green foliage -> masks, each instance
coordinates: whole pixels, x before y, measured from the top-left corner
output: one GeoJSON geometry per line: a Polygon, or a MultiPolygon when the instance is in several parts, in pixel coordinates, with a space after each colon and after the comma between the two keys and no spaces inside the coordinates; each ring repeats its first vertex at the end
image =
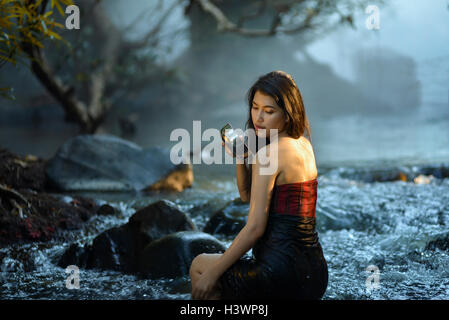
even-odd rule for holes
{"type": "Polygon", "coordinates": [[[53,11],[55,7],[59,12],[61,16],[65,15],[61,5],[69,5],[73,4],[73,0],[50,0],[50,10],[47,10],[47,1],[43,0],[0,0],[0,66],[6,63],[11,63],[16,65],[18,56],[22,53],[22,45],[28,43],[41,48],[45,47],[42,42],[44,38],[62,40],[61,36],[57,33],[57,28],[63,29],[65,27],[59,23],[55,22],[53,11]]]}

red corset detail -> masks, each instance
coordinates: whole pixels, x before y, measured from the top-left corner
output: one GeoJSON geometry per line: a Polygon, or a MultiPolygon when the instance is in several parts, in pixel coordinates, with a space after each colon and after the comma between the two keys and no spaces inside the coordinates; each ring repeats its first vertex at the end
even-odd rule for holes
{"type": "Polygon", "coordinates": [[[315,218],[316,216],[317,186],[318,182],[316,177],[315,179],[307,181],[294,183],[290,183],[274,186],[273,192],[270,205],[270,212],[274,213],[292,215],[315,218]]]}

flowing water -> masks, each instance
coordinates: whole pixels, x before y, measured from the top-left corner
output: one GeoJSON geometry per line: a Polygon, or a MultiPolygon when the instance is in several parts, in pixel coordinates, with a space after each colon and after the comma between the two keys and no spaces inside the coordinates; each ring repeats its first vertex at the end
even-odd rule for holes
{"type": "MultiPolygon", "coordinates": [[[[449,178],[438,179],[438,170],[433,171],[434,176],[427,185],[401,181],[368,182],[376,170],[364,167],[363,170],[339,167],[320,170],[317,211],[317,228],[329,270],[329,284],[324,299],[449,299],[449,252],[438,249],[425,251],[426,243],[447,232],[449,223],[449,178]],[[379,284],[377,289],[370,286],[368,266],[377,267],[379,284]]],[[[174,279],[147,280],[113,271],[80,270],[80,289],[66,289],[66,280],[68,276],[63,268],[56,266],[56,262],[70,243],[59,244],[50,242],[17,246],[0,249],[3,259],[1,263],[0,294],[1,299],[190,299],[190,285],[188,276],[174,279]]],[[[203,165],[197,165],[194,186],[179,194],[161,194],[150,196],[139,194],[104,194],[82,193],[98,199],[100,203],[109,202],[123,213],[118,217],[93,217],[82,230],[75,232],[77,241],[82,244],[86,243],[99,233],[109,228],[123,224],[137,209],[160,199],[166,199],[176,202],[192,219],[200,230],[210,216],[238,195],[230,167],[223,170],[203,165]]],[[[409,165],[409,169],[416,172],[429,173],[417,166],[409,165]]],[[[227,247],[233,239],[217,236],[227,247]]],[[[443,168],[449,169],[448,163],[443,168]]]]}

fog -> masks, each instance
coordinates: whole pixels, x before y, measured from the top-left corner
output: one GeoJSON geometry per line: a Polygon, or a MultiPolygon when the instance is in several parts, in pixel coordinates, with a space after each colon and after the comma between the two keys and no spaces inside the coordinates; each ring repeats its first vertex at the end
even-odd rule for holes
{"type": "MultiPolygon", "coordinates": [[[[449,11],[445,0],[431,2],[398,0],[380,8],[379,30],[368,30],[365,24],[369,14],[360,11],[355,17],[354,27],[342,26],[323,32],[316,30],[296,35],[281,35],[270,38],[249,38],[234,34],[223,34],[216,31],[216,22],[196,7],[186,17],[182,7],[177,8],[163,26],[158,50],[160,63],[175,67],[181,82],[171,87],[151,84],[129,104],[125,103],[115,107],[100,132],[122,135],[116,115],[132,115],[136,120],[136,134],[125,137],[143,146],[159,145],[170,146],[174,144],[169,138],[171,131],[177,128],[184,128],[192,132],[193,120],[201,120],[202,130],[221,127],[229,121],[234,127],[243,128],[248,116],[248,108],[245,103],[245,92],[260,75],[273,70],[284,70],[294,77],[302,94],[312,130],[312,138],[317,160],[321,164],[378,160],[394,160],[414,159],[426,161],[449,157],[449,11]]],[[[42,124],[26,125],[30,118],[29,106],[24,106],[24,98],[17,102],[5,102],[2,108],[7,111],[0,123],[0,144],[17,152],[51,156],[64,140],[76,134],[77,130],[73,125],[64,124],[61,110],[45,108],[32,114],[39,119],[52,119],[51,125],[42,124]]],[[[111,1],[106,9],[118,27],[130,26],[137,19],[127,37],[138,37],[155,24],[157,16],[145,14],[146,9],[161,5],[168,9],[174,1],[137,1],[111,1]]],[[[19,79],[34,83],[28,72],[21,70],[19,79]]],[[[262,27],[268,20],[261,19],[254,24],[262,27]]],[[[43,90],[39,84],[34,84],[35,91],[43,90]]],[[[2,80],[8,69],[2,68],[2,80]]]]}

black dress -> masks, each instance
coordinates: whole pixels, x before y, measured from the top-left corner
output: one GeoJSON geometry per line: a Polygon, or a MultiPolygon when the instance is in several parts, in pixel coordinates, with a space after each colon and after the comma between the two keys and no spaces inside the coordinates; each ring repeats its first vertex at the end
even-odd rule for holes
{"type": "Polygon", "coordinates": [[[245,256],[241,258],[222,274],[218,282],[222,299],[320,299],[326,291],[328,280],[328,270],[315,227],[317,191],[318,180],[314,179],[309,181],[279,185],[274,187],[266,230],[263,235],[252,249],[252,257],[245,256]]]}

